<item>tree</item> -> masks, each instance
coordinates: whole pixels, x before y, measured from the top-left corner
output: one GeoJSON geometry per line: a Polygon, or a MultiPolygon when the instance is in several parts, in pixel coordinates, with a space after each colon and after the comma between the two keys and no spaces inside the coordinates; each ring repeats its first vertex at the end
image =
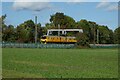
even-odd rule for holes
{"type": "Polygon", "coordinates": [[[113,43],[112,39],[113,41],[113,32],[106,26],[99,26],[101,25],[98,26],[99,32],[99,43],[102,44],[109,44],[113,43]]]}
{"type": "Polygon", "coordinates": [[[34,42],[35,29],[35,25],[33,21],[32,20],[28,20],[18,26],[17,27],[18,42],[34,42]]]}
{"type": "Polygon", "coordinates": [[[97,36],[93,34],[96,34],[97,26],[98,25],[94,22],[88,21],[84,19],[83,19],[79,21],[78,21],[76,25],[77,28],[79,28],[83,29],[83,33],[89,38],[88,42],[91,43],[95,42],[94,41],[94,36],[97,36]]]}
{"type": "Polygon", "coordinates": [[[39,42],[42,35],[43,35],[42,28],[40,23],[38,23],[37,26],[37,33],[38,31],[37,38],[38,38],[37,41],[39,42]]]}
{"type": "Polygon", "coordinates": [[[4,15],[2,15],[1,18],[2,24],[5,24],[5,20],[7,16],[6,14],[4,15]]]}
{"type": "Polygon", "coordinates": [[[5,40],[6,34],[6,32],[5,32],[7,28],[7,25],[5,24],[5,20],[7,16],[5,15],[7,14],[3,15],[2,15],[0,19],[0,21],[2,24],[0,28],[2,28],[1,31],[2,29],[1,33],[2,37],[2,41],[7,41],[5,40]]]}
{"type": "Polygon", "coordinates": [[[116,44],[120,44],[120,27],[119,27],[115,29],[114,32],[114,43],[116,44]]]}
{"type": "Polygon", "coordinates": [[[47,29],[55,29],[55,25],[52,23],[46,23],[45,25],[47,29]]]}
{"type": "Polygon", "coordinates": [[[5,25],[5,20],[7,16],[5,15],[7,14],[3,15],[2,15],[0,19],[0,21],[2,24],[1,29],[2,27],[3,35],[4,37],[4,31],[7,27],[6,23],[5,25]]]}
{"type": "Polygon", "coordinates": [[[5,20],[7,16],[5,15],[7,14],[3,15],[0,19],[0,20],[2,24],[1,29],[2,27],[1,31],[2,29],[2,40],[4,41],[11,42],[15,42],[16,36],[15,38],[15,33],[14,26],[12,25],[8,25],[8,27],[5,23],[5,20]]]}
{"type": "Polygon", "coordinates": [[[64,13],[56,13],[55,15],[51,15],[50,21],[52,24],[53,22],[55,26],[57,26],[59,25],[57,24],[62,25],[62,23],[64,20],[64,13]]]}
{"type": "Polygon", "coordinates": [[[25,28],[25,25],[24,24],[19,24],[21,25],[17,26],[16,32],[17,30],[17,41],[20,42],[27,42],[29,40],[30,32],[30,28],[25,28]]]}
{"type": "Polygon", "coordinates": [[[64,21],[62,23],[62,28],[71,28],[69,29],[75,28],[75,20],[69,16],[65,16],[67,15],[63,16],[65,17],[64,21]]]}
{"type": "Polygon", "coordinates": [[[53,28],[58,28],[58,25],[60,25],[60,28],[64,28],[62,29],[67,28],[74,28],[75,24],[75,20],[71,17],[66,15],[63,14],[65,13],[57,13],[59,12],[55,13],[57,14],[51,15],[50,20],[50,22],[54,24],[55,27],[53,28]]]}
{"type": "MultiPolygon", "coordinates": [[[[17,27],[16,31],[17,29],[17,37],[18,35],[17,39],[18,37],[18,42],[24,42],[28,43],[28,42],[32,43],[35,42],[35,24],[32,20],[28,20],[18,26],[17,27]]],[[[41,25],[39,22],[37,25],[37,34],[38,32],[37,37],[37,41],[39,41],[40,37],[43,35],[41,25]]]]}
{"type": "Polygon", "coordinates": [[[83,33],[78,33],[76,34],[77,44],[79,46],[84,46],[89,47],[89,43],[88,42],[89,38],[83,33]]]}
{"type": "Polygon", "coordinates": [[[109,30],[109,39],[110,37],[109,42],[110,44],[114,44],[114,34],[112,30],[109,30]]]}
{"type": "MultiPolygon", "coordinates": [[[[15,42],[16,39],[14,27],[13,25],[8,25],[7,29],[5,31],[5,41],[11,42],[15,42]]],[[[3,38],[4,40],[4,37],[3,38]]]]}
{"type": "Polygon", "coordinates": [[[2,16],[0,16],[0,41],[2,41],[2,16]]]}
{"type": "Polygon", "coordinates": [[[90,43],[92,43],[96,44],[97,42],[97,37],[96,39],[97,35],[97,31],[98,27],[97,29],[98,25],[98,24],[95,23],[97,22],[88,21],[89,27],[89,36],[88,34],[90,43]]]}

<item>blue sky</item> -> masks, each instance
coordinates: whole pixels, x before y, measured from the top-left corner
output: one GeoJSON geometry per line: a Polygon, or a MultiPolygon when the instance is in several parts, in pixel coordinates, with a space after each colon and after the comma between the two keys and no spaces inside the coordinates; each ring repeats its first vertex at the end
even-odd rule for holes
{"type": "Polygon", "coordinates": [[[27,20],[32,19],[34,22],[34,16],[37,15],[38,17],[38,22],[42,24],[44,27],[45,23],[49,22],[50,16],[51,15],[56,13],[57,12],[63,12],[64,14],[69,16],[75,19],[75,21],[80,21],[81,19],[85,19],[87,20],[96,22],[97,24],[109,26],[108,27],[113,30],[118,27],[118,12],[115,6],[117,6],[117,3],[111,2],[104,3],[102,2],[79,2],[75,3],[71,2],[53,2],[39,3],[33,2],[29,4],[29,2],[25,4],[18,2],[17,3],[13,2],[3,2],[2,5],[2,14],[7,14],[6,23],[7,25],[11,24],[15,26],[20,25],[18,24],[22,23],[27,20]]]}

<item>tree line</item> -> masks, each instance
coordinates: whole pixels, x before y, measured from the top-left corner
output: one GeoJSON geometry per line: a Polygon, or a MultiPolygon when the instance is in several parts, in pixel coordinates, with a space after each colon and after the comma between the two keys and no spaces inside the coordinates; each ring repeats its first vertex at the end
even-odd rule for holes
{"type": "Polygon", "coordinates": [[[25,21],[22,23],[16,26],[16,27],[11,24],[10,25],[6,25],[5,22],[5,18],[7,17],[6,15],[2,15],[0,18],[0,21],[2,24],[1,28],[2,32],[1,31],[0,35],[2,35],[2,41],[7,42],[12,42],[29,43],[33,43],[35,42],[34,37],[35,39],[35,26],[37,26],[37,34],[38,32],[37,38],[37,42],[41,42],[40,41],[41,36],[46,34],[48,28],[49,29],[57,29],[59,24],[60,26],[60,28],[63,29],[75,29],[75,28],[79,29],[83,29],[83,33],[77,33],[71,32],[66,35],[69,36],[76,36],[76,37],[78,40],[78,44],[84,45],[87,44],[99,43],[100,44],[118,44],[120,39],[119,34],[120,36],[120,27],[116,27],[116,29],[114,31],[110,29],[109,28],[109,27],[104,25],[100,25],[95,22],[86,20],[85,19],[81,19],[81,20],[76,22],[72,17],[68,16],[63,13],[60,13],[58,12],[50,16],[50,23],[46,23],[44,27],[42,27],[40,23],[36,24],[35,25],[34,21],[30,20],[25,21]]]}

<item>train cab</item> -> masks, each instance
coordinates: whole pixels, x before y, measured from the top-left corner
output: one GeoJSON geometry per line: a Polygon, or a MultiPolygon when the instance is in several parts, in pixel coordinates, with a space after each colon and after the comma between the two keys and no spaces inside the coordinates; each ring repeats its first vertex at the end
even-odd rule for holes
{"type": "Polygon", "coordinates": [[[42,43],[46,43],[47,39],[47,36],[45,34],[43,37],[42,35],[40,42],[42,43]]]}

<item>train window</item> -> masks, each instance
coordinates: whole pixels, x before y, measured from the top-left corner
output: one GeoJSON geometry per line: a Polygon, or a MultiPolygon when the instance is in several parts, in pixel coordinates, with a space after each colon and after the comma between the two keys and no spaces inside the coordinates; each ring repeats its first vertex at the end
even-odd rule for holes
{"type": "Polygon", "coordinates": [[[43,36],[42,39],[46,39],[46,36],[43,36]]]}

